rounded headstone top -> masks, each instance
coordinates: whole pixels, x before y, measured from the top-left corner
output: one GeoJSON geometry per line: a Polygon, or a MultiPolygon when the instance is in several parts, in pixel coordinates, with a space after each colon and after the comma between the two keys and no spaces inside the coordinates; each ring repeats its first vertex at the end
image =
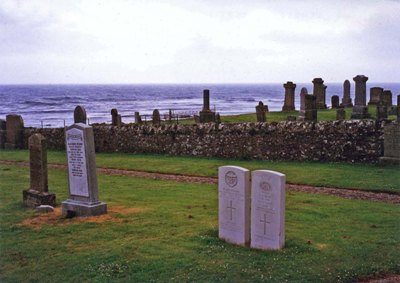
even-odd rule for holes
{"type": "Polygon", "coordinates": [[[119,114],[118,113],[117,109],[113,108],[112,110],[111,108],[111,115],[115,116],[119,114]]]}
{"type": "Polygon", "coordinates": [[[79,106],[76,107],[74,111],[74,123],[82,123],[86,124],[87,120],[87,116],[86,111],[84,107],[79,105],[79,106]]]}
{"type": "Polygon", "coordinates": [[[301,90],[300,94],[304,94],[307,95],[308,93],[307,87],[306,89],[304,86],[301,90]]]}
{"type": "Polygon", "coordinates": [[[42,134],[38,133],[34,133],[36,134],[33,134],[29,137],[28,142],[30,144],[40,144],[44,139],[45,141],[45,137],[42,134]]]}
{"type": "Polygon", "coordinates": [[[392,95],[392,94],[391,90],[384,90],[383,93],[388,95],[388,94],[392,95]]]}
{"type": "Polygon", "coordinates": [[[153,111],[153,115],[159,115],[159,110],[158,109],[154,109],[153,111]]]}
{"type": "Polygon", "coordinates": [[[264,106],[263,102],[261,101],[260,100],[258,105],[260,106],[264,106]]]}

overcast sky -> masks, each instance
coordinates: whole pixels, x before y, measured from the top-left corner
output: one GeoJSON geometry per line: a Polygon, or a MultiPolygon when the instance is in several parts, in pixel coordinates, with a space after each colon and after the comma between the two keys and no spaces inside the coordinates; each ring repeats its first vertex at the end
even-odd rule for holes
{"type": "Polygon", "coordinates": [[[341,82],[358,74],[368,75],[371,82],[400,82],[400,1],[389,0],[331,1],[205,0],[168,0],[162,1],[140,0],[0,0],[0,83],[251,83],[284,82],[290,80],[297,82],[310,82],[315,77],[321,77],[327,82],[341,82]]]}

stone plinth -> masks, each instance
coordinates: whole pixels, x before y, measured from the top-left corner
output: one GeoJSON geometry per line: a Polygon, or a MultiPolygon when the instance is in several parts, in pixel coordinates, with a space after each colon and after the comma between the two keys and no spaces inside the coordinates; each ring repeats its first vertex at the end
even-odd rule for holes
{"type": "Polygon", "coordinates": [[[370,102],[369,100],[368,105],[376,105],[380,104],[380,103],[382,99],[383,92],[383,88],[379,87],[374,87],[370,88],[370,102]]]}
{"type": "Polygon", "coordinates": [[[392,124],[386,125],[384,128],[384,156],[380,158],[380,164],[385,165],[391,165],[400,166],[400,124],[398,123],[394,123],[392,124]]]}
{"type": "Polygon", "coordinates": [[[283,85],[285,89],[285,95],[284,104],[282,108],[282,111],[295,111],[295,92],[296,84],[290,81],[289,81],[285,84],[283,84],[283,85]]]}
{"type": "Polygon", "coordinates": [[[313,82],[312,80],[313,86],[313,94],[316,98],[316,103],[317,109],[325,109],[327,108],[326,101],[326,94],[325,96],[326,91],[326,87],[323,83],[325,82],[321,79],[323,78],[314,78],[313,82]]]}
{"type": "Polygon", "coordinates": [[[351,100],[350,92],[350,88],[351,86],[349,80],[345,80],[343,86],[343,96],[341,106],[346,107],[353,107],[352,98],[351,100]]]}
{"type": "Polygon", "coordinates": [[[15,115],[11,114],[6,116],[6,139],[5,146],[3,146],[7,149],[12,149],[23,148],[23,138],[24,122],[21,116],[19,115],[15,115]]]}
{"type": "Polygon", "coordinates": [[[285,187],[286,183],[284,174],[277,172],[266,170],[258,170],[252,172],[251,201],[251,247],[259,249],[270,249],[275,250],[283,248],[285,241],[285,187]]]}
{"type": "Polygon", "coordinates": [[[218,216],[219,230],[219,238],[231,243],[239,245],[245,245],[249,244],[250,238],[250,171],[244,168],[235,166],[225,166],[219,167],[218,178],[218,194],[219,212],[218,216]]]}
{"type": "Polygon", "coordinates": [[[353,112],[351,116],[352,119],[365,119],[370,118],[370,114],[368,112],[368,108],[366,105],[366,83],[368,79],[369,78],[363,75],[358,75],[352,79],[355,81],[355,105],[353,108],[353,112]]]}
{"type": "Polygon", "coordinates": [[[35,208],[41,205],[49,205],[53,207],[57,206],[56,205],[56,195],[53,193],[44,192],[40,192],[35,190],[24,190],[23,193],[23,200],[24,206],[31,208],[35,208]]]}

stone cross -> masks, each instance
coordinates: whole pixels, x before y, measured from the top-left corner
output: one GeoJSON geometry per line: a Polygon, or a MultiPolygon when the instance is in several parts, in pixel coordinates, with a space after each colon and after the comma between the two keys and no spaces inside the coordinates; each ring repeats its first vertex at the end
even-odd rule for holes
{"type": "Polygon", "coordinates": [[[85,108],[82,106],[77,106],[74,111],[74,123],[81,123],[86,124],[87,122],[87,117],[85,108]]]}
{"type": "MultiPolygon", "coordinates": [[[[65,139],[68,167],[69,189],[69,199],[62,203],[62,214],[65,216],[93,216],[107,213],[107,207],[105,203],[99,201],[98,192],[98,187],[96,171],[95,150],[93,128],[83,123],[76,123],[66,128],[65,135],[65,139]]],[[[82,113],[82,117],[86,117],[86,113],[82,113]]]]}
{"type": "Polygon", "coordinates": [[[160,114],[158,109],[156,109],[153,111],[152,120],[153,125],[158,125],[156,126],[160,125],[161,121],[160,114]]]}
{"type": "Polygon", "coordinates": [[[373,87],[371,88],[370,89],[370,100],[368,104],[369,105],[377,105],[381,103],[382,96],[383,92],[383,88],[379,87],[373,87]]]}
{"type": "Polygon", "coordinates": [[[325,82],[321,79],[323,78],[314,78],[312,82],[313,84],[313,94],[316,98],[317,109],[326,109],[327,107],[325,100],[326,102],[326,87],[323,83],[325,82]]]}
{"type": "Polygon", "coordinates": [[[351,100],[350,92],[350,88],[351,86],[349,80],[345,80],[343,86],[343,96],[341,106],[346,107],[353,107],[352,98],[351,100]]]}
{"type": "Polygon", "coordinates": [[[331,107],[334,108],[338,108],[339,106],[339,96],[335,95],[334,94],[331,98],[331,107]]]}
{"type": "Polygon", "coordinates": [[[223,239],[228,242],[239,245],[245,245],[249,243],[250,237],[250,171],[244,168],[235,166],[224,166],[219,168],[218,179],[219,225],[219,238],[223,239]]]}
{"type": "Polygon", "coordinates": [[[259,101],[259,103],[256,107],[256,114],[257,122],[266,122],[266,109],[262,101],[259,101]]]}
{"type": "Polygon", "coordinates": [[[25,206],[29,207],[34,208],[41,205],[49,205],[54,207],[56,204],[56,195],[53,193],[48,193],[48,179],[47,156],[47,148],[46,139],[40,134],[34,134],[29,137],[28,141],[30,156],[30,189],[23,191],[23,201],[25,206]]]}
{"type": "Polygon", "coordinates": [[[274,249],[274,250],[283,248],[285,241],[285,194],[286,178],[284,174],[277,172],[266,170],[257,170],[252,172],[251,199],[251,247],[261,249],[274,249]]]}
{"type": "Polygon", "coordinates": [[[23,148],[24,125],[24,121],[20,115],[15,115],[11,114],[6,116],[6,138],[5,147],[6,149],[10,149],[23,148]]]}
{"type": "Polygon", "coordinates": [[[369,78],[363,75],[358,75],[352,79],[355,81],[355,105],[353,108],[353,112],[351,118],[354,119],[363,119],[370,118],[370,114],[368,112],[368,108],[366,105],[366,83],[368,79],[369,78]]]}
{"type": "Polygon", "coordinates": [[[295,92],[296,84],[293,84],[293,82],[289,81],[285,84],[283,84],[283,85],[285,89],[285,97],[284,104],[282,108],[282,111],[295,111],[295,92]]]}

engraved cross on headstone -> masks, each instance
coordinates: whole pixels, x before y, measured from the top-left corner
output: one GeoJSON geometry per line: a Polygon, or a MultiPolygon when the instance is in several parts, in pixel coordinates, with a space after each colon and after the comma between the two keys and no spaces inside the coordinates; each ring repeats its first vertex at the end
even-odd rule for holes
{"type": "Polygon", "coordinates": [[[227,209],[230,209],[230,219],[232,222],[233,218],[233,210],[237,209],[235,208],[234,208],[232,204],[232,199],[230,202],[230,206],[227,207],[227,209]]]}
{"type": "Polygon", "coordinates": [[[260,222],[263,223],[264,223],[264,235],[266,235],[266,226],[268,222],[268,224],[272,222],[268,221],[267,220],[267,216],[268,215],[264,214],[264,219],[261,219],[260,222]]]}

